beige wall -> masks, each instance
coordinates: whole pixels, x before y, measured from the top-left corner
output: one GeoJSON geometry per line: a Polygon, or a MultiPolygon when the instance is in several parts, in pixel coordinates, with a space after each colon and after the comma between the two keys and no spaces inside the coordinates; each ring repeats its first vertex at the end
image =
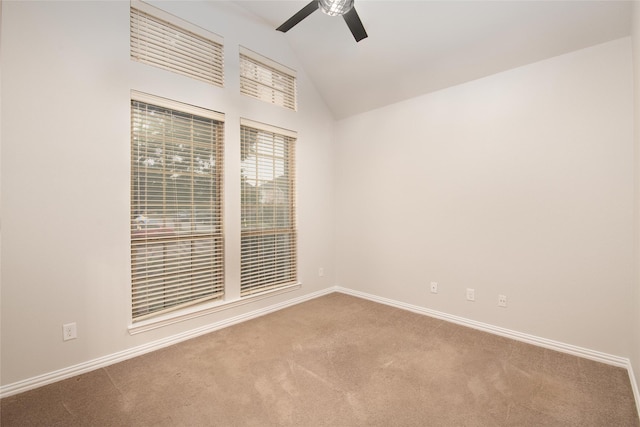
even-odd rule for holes
{"type": "Polygon", "coordinates": [[[2,2],[2,182],[1,209],[2,223],[1,378],[3,386],[183,333],[257,309],[327,288],[334,283],[333,249],[332,138],[333,119],[281,34],[248,16],[240,8],[224,2],[159,2],[161,8],[225,37],[225,89],[218,88],[129,60],[129,2],[2,2]],[[239,258],[239,118],[244,117],[298,131],[297,157],[300,278],[304,284],[300,290],[130,337],[129,332],[129,163],[130,151],[129,124],[131,88],[226,113],[226,139],[225,214],[228,285],[237,287],[239,258]],[[293,112],[239,95],[238,52],[239,44],[298,70],[299,112],[293,112]],[[63,343],[61,325],[77,321],[79,339],[63,343]],[[318,267],[324,267],[325,277],[318,278],[318,267]]]}
{"type": "Polygon", "coordinates": [[[624,38],[447,89],[346,119],[336,124],[336,175],[338,282],[342,286],[477,321],[618,356],[630,357],[629,326],[632,320],[634,276],[634,184],[631,39],[624,38]],[[465,288],[475,288],[476,302],[465,301],[465,288]],[[508,296],[507,309],[497,307],[498,293],[508,296]],[[439,294],[429,293],[429,281],[439,282],[439,294]]]}

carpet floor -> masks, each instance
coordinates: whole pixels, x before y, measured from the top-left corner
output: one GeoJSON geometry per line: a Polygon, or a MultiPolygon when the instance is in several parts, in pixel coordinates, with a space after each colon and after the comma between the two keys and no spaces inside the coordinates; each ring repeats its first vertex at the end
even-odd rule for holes
{"type": "Polygon", "coordinates": [[[504,338],[343,294],[334,293],[220,330],[161,350],[1,400],[1,426],[582,426],[640,426],[627,370],[504,338]]]}

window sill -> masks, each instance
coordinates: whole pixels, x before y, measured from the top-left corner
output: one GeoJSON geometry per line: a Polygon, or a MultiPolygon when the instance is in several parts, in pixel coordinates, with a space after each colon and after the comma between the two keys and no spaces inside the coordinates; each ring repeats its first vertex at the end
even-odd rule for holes
{"type": "Polygon", "coordinates": [[[271,297],[296,290],[302,286],[301,281],[284,287],[231,301],[215,301],[205,304],[186,308],[181,310],[131,324],[128,328],[129,335],[134,335],[176,323],[195,318],[230,309],[271,297]]]}

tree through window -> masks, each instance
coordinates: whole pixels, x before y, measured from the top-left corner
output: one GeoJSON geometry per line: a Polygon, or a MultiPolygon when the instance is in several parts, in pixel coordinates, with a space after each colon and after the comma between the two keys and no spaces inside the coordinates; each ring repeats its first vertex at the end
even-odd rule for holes
{"type": "Polygon", "coordinates": [[[163,99],[143,94],[137,94],[142,100],[132,99],[131,214],[132,307],[132,318],[136,320],[223,296],[224,286],[222,212],[222,168],[223,128],[222,115],[211,111],[188,106],[179,111],[181,104],[171,101],[171,107],[163,106],[163,99]]]}

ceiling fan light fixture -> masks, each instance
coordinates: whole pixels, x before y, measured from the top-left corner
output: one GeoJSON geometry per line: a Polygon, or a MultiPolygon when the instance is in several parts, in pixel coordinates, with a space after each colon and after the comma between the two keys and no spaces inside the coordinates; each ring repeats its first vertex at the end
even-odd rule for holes
{"type": "Polygon", "coordinates": [[[318,0],[318,4],[321,11],[330,16],[344,15],[352,9],[354,4],[354,0],[318,0]]]}
{"type": "Polygon", "coordinates": [[[323,13],[332,16],[337,16],[342,15],[344,20],[356,41],[359,42],[368,36],[361,20],[354,6],[354,0],[311,0],[310,2],[281,25],[275,30],[287,33],[288,31],[318,9],[321,9],[323,13]]]}

